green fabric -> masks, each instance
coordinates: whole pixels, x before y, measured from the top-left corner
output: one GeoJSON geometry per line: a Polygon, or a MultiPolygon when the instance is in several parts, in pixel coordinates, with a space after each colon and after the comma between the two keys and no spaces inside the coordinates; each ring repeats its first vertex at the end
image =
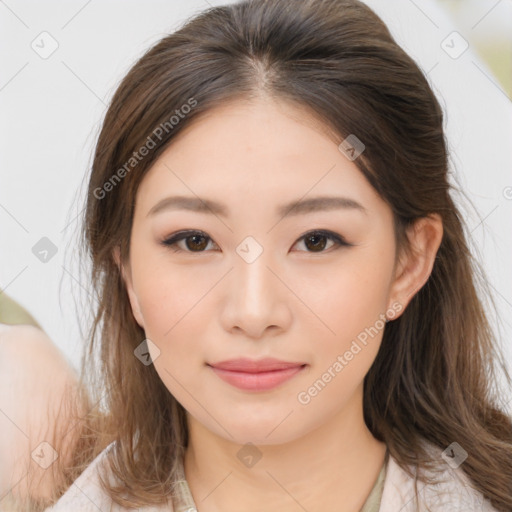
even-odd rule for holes
{"type": "Polygon", "coordinates": [[[368,497],[360,511],[361,512],[378,512],[380,507],[384,484],[387,464],[389,455],[389,451],[386,451],[386,454],[384,462],[376,481],[368,497]]]}
{"type": "Polygon", "coordinates": [[[13,325],[18,324],[29,324],[41,328],[41,327],[29,312],[13,299],[7,296],[5,292],[0,291],[0,323],[13,325]]]}

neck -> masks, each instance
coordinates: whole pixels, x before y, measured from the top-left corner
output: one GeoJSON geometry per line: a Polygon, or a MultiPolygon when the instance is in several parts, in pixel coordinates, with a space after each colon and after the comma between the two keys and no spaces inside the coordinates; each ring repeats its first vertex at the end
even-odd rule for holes
{"type": "Polygon", "coordinates": [[[350,402],[327,423],[299,438],[277,445],[258,445],[254,452],[246,448],[247,456],[245,464],[240,458],[239,452],[242,447],[211,432],[188,414],[189,441],[184,460],[185,475],[199,512],[254,512],[268,509],[269,505],[283,512],[296,512],[300,510],[336,510],[342,512],[359,512],[370,492],[384,463],[386,445],[373,437],[364,422],[362,406],[362,385],[350,402]],[[250,454],[255,452],[262,456],[256,463],[251,464],[250,454]]]}

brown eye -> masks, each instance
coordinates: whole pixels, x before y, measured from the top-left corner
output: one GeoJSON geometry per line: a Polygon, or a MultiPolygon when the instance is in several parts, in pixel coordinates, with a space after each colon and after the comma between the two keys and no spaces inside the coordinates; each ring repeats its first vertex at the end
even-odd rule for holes
{"type": "Polygon", "coordinates": [[[312,234],[305,238],[305,242],[307,247],[315,252],[323,250],[327,244],[327,237],[324,235],[312,234]]]}
{"type": "Polygon", "coordinates": [[[208,252],[204,249],[208,247],[209,240],[213,242],[210,237],[203,233],[198,231],[190,231],[186,232],[180,232],[161,242],[165,246],[170,248],[176,252],[189,252],[193,253],[208,252]],[[185,241],[185,248],[180,248],[178,244],[183,241],[185,241]]]}
{"type": "MultiPolygon", "coordinates": [[[[175,252],[181,252],[196,253],[209,252],[208,247],[209,242],[216,245],[210,237],[204,233],[199,231],[186,231],[175,234],[169,238],[161,242],[161,244],[172,249],[175,252]],[[179,246],[184,241],[184,246],[179,246]]],[[[328,252],[325,250],[330,240],[331,244],[328,248],[353,245],[345,241],[344,238],[337,234],[329,231],[318,230],[307,233],[298,240],[296,244],[303,241],[306,247],[306,252],[315,253],[328,252]]]]}
{"type": "Polygon", "coordinates": [[[206,236],[200,235],[193,235],[185,238],[185,244],[187,248],[193,251],[202,251],[208,244],[206,236]]]}
{"type": "Polygon", "coordinates": [[[349,246],[353,245],[348,243],[340,236],[335,233],[327,231],[313,231],[301,237],[297,243],[304,241],[304,244],[308,250],[305,252],[318,252],[316,253],[327,252],[323,249],[325,249],[329,240],[333,244],[329,247],[338,246],[349,246]]]}

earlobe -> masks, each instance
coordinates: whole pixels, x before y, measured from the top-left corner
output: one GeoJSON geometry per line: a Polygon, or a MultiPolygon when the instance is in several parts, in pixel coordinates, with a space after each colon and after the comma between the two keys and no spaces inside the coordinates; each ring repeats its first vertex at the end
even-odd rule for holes
{"type": "Polygon", "coordinates": [[[124,281],[126,286],[128,287],[129,283],[129,279],[127,279],[127,278],[124,265],[121,261],[120,251],[120,247],[119,246],[115,246],[112,251],[112,256],[116,265],[118,268],[123,280],[124,281]]]}
{"type": "Polygon", "coordinates": [[[396,269],[395,275],[390,294],[391,303],[397,302],[402,305],[403,311],[417,292],[423,287],[430,277],[443,235],[442,219],[437,213],[419,219],[408,229],[407,234],[409,242],[409,247],[401,253],[401,257],[396,269]]]}
{"type": "Polygon", "coordinates": [[[112,252],[113,258],[121,273],[122,279],[125,284],[133,316],[140,327],[144,330],[144,323],[142,315],[140,309],[139,302],[136,294],[133,288],[133,284],[131,278],[131,272],[126,272],[125,265],[121,262],[120,253],[120,246],[115,246],[112,252]]]}

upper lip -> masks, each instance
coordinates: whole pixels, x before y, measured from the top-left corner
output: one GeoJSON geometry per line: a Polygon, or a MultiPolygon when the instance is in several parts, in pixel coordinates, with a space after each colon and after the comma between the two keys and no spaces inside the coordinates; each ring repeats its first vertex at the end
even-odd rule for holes
{"type": "Polygon", "coordinates": [[[211,366],[219,369],[252,373],[281,370],[296,367],[302,366],[306,363],[296,362],[288,362],[272,358],[266,358],[257,360],[246,358],[240,358],[236,359],[232,359],[209,364],[211,366]]]}

